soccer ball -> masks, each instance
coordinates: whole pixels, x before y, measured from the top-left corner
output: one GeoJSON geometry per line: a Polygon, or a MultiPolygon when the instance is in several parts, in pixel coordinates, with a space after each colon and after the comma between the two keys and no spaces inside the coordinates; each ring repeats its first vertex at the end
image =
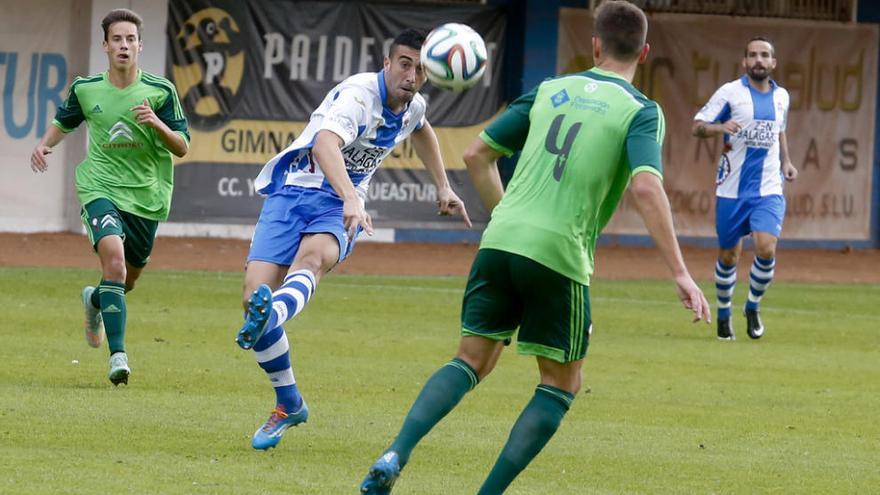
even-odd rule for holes
{"type": "Polygon", "coordinates": [[[480,35],[467,25],[455,23],[447,23],[436,28],[428,34],[421,48],[420,58],[428,79],[432,84],[442,89],[458,92],[471,88],[480,80],[486,68],[487,60],[487,50],[484,41],[480,35]]]}

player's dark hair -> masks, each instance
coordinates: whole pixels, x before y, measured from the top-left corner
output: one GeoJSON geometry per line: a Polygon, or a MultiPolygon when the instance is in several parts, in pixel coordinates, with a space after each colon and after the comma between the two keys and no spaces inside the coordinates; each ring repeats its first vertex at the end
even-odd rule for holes
{"type": "Polygon", "coordinates": [[[607,0],[598,7],[595,12],[594,33],[601,40],[603,49],[608,55],[617,60],[624,62],[632,61],[638,57],[646,41],[647,30],[648,26],[647,19],[643,11],[635,5],[625,1],[607,0]]]}
{"type": "Polygon", "coordinates": [[[143,20],[138,14],[128,9],[122,8],[118,8],[110,11],[103,19],[101,24],[104,35],[104,41],[108,41],[108,32],[110,27],[114,24],[120,22],[128,22],[132,23],[137,27],[138,39],[142,39],[142,32],[143,20]]]}
{"type": "Polygon", "coordinates": [[[748,40],[744,50],[744,56],[747,57],[748,55],[748,47],[752,42],[757,41],[767,42],[770,46],[770,52],[772,57],[775,57],[775,47],[773,42],[769,38],[762,36],[755,36],[748,40]]]}
{"type": "Polygon", "coordinates": [[[397,46],[406,46],[420,51],[425,39],[425,35],[420,31],[415,29],[409,28],[397,35],[390,46],[389,51],[389,57],[393,55],[397,46]]]}

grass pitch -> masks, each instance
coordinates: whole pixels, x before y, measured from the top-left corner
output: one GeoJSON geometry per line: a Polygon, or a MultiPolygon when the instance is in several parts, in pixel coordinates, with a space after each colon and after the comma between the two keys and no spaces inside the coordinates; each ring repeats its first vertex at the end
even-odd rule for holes
{"type": "MultiPolygon", "coordinates": [[[[289,431],[277,449],[262,453],[249,448],[250,435],[265,420],[274,403],[271,387],[251,355],[232,342],[240,321],[240,274],[147,271],[130,297],[127,345],[133,372],[129,386],[112,387],[107,379],[107,351],[88,348],[82,335],[80,287],[97,281],[97,271],[0,268],[0,494],[353,494],[370,464],[391,440],[424,381],[454,353],[458,339],[458,316],[464,279],[329,275],[306,310],[286,326],[293,348],[294,371],[313,414],[306,425],[289,431]]],[[[764,299],[765,337],[757,343],[746,338],[742,316],[734,319],[738,342],[717,342],[713,326],[691,325],[668,282],[595,280],[592,289],[594,332],[584,372],[584,387],[555,438],[507,492],[511,494],[713,493],[868,493],[880,486],[877,462],[880,457],[880,317],[876,311],[880,286],[775,284],[764,299]]],[[[491,375],[421,443],[394,491],[400,494],[475,494],[537,382],[535,362],[509,350],[491,375]]],[[[747,289],[741,283],[736,296],[740,308],[747,289]]]]}

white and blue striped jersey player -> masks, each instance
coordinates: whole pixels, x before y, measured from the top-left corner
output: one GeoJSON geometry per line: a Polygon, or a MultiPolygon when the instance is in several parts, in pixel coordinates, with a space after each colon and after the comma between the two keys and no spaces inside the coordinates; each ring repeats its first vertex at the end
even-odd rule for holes
{"type": "Polygon", "coordinates": [[[750,85],[748,76],[744,75],[738,79],[724,84],[712,96],[709,101],[695,116],[693,120],[711,123],[722,123],[732,120],[741,125],[735,134],[724,134],[724,150],[719,161],[716,182],[716,229],[720,247],[725,250],[736,246],[742,237],[752,232],[766,232],[778,238],[781,232],[785,208],[782,184],[783,180],[780,157],[780,135],[785,131],[790,100],[788,92],[770,79],[770,89],[766,92],[759,91],[750,85]]]}
{"type": "Polygon", "coordinates": [[[381,163],[399,143],[424,124],[426,105],[424,98],[418,92],[403,111],[394,114],[386,104],[386,87],[383,70],[376,73],[362,73],[347,78],[331,90],[312,114],[308,125],[295,141],[267,162],[255,181],[255,190],[267,196],[253,238],[247,261],[265,261],[281,265],[290,265],[298,248],[302,235],[310,233],[331,233],[338,239],[340,249],[339,262],[351,252],[355,239],[350,239],[342,221],[342,201],[329,183],[311,151],[320,130],[330,130],[344,141],[341,149],[347,174],[362,202],[366,200],[371,179],[381,163]]]}
{"type": "Polygon", "coordinates": [[[256,189],[267,196],[257,224],[248,257],[243,294],[245,320],[235,339],[241,348],[253,350],[258,364],[268,376],[276,394],[276,406],[265,423],[254,433],[251,444],[256,450],[276,447],[287,429],[306,422],[309,416],[308,407],[297,386],[292,367],[287,336],[282,325],[302,312],[314,294],[322,277],[351,253],[356,235],[360,229],[372,234],[372,221],[364,206],[371,179],[381,163],[401,141],[410,136],[413,148],[434,181],[440,214],[460,214],[468,227],[470,222],[464,205],[449,185],[436,133],[425,117],[426,104],[419,92],[427,78],[419,59],[424,34],[414,29],[406,29],[393,40],[380,72],[353,75],[333,88],[314,111],[303,133],[290,145],[267,163],[255,182],[256,189]]]}

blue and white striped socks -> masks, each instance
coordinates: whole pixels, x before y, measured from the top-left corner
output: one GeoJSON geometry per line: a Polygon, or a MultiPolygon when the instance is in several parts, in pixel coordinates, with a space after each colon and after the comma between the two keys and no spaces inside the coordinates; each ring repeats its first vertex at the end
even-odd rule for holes
{"type": "Polygon", "coordinates": [[[260,366],[267,374],[275,390],[277,403],[283,406],[286,412],[296,412],[303,401],[297,387],[290,360],[288,339],[282,327],[278,327],[265,333],[253,347],[257,361],[260,366]]]}
{"type": "Polygon", "coordinates": [[[757,310],[762,297],[772,281],[774,275],[775,259],[773,258],[766,259],[755,256],[750,272],[750,288],[747,302],[745,307],[749,310],[757,310]]]}
{"type": "Polygon", "coordinates": [[[301,312],[314,292],[316,284],[315,277],[311,271],[303,269],[288,274],[281,286],[272,294],[272,312],[266,327],[267,332],[281,325],[301,312]]]}
{"type": "Polygon", "coordinates": [[[281,325],[302,311],[315,291],[315,276],[309,270],[298,270],[288,275],[279,289],[273,293],[272,313],[267,324],[265,332],[253,347],[259,365],[267,374],[275,390],[277,403],[285,408],[285,412],[292,413],[298,411],[302,403],[302,398],[297,387],[291,364],[288,339],[281,325]]]}
{"type": "Polygon", "coordinates": [[[732,298],[736,281],[736,265],[726,265],[718,258],[715,267],[715,280],[717,299],[717,319],[729,319],[731,315],[731,310],[732,298]]]}

